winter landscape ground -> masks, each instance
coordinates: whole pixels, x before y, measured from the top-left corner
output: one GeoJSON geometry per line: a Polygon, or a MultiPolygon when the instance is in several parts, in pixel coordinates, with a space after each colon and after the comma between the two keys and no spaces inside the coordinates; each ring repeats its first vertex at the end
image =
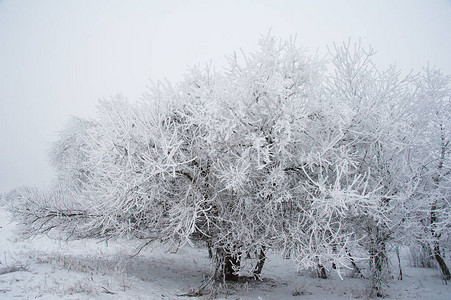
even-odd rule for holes
{"type": "MultiPolygon", "coordinates": [[[[146,248],[139,255],[131,257],[137,245],[130,241],[100,242],[95,240],[73,241],[66,243],[44,237],[40,237],[25,241],[18,238],[15,232],[15,224],[3,205],[0,210],[0,299],[192,299],[365,299],[368,282],[345,275],[342,280],[332,271],[329,279],[318,279],[308,272],[298,273],[291,260],[285,260],[275,253],[271,253],[262,274],[263,281],[242,281],[224,286],[212,285],[203,290],[204,294],[198,297],[181,296],[199,288],[213,269],[206,248],[186,246],[176,251],[167,246],[161,247],[155,246],[146,248]]],[[[402,261],[404,274],[403,280],[396,280],[398,270],[394,259],[391,267],[394,278],[385,283],[386,299],[451,299],[451,286],[444,283],[438,269],[414,268],[410,267],[408,249],[405,250],[402,261]]]]}

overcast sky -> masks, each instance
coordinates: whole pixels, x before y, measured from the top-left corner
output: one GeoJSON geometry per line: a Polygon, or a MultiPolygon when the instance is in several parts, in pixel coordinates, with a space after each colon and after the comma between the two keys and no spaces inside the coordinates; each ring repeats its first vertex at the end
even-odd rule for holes
{"type": "Polygon", "coordinates": [[[427,64],[439,66],[446,74],[451,74],[451,1],[440,0],[430,1],[399,0],[395,1],[242,1],[100,1],[60,1],[26,1],[0,0],[0,191],[6,192],[21,185],[49,185],[55,176],[48,162],[48,148],[71,115],[94,117],[98,99],[110,97],[120,93],[133,102],[141,96],[150,79],[155,81],[167,78],[171,81],[180,81],[188,66],[212,61],[218,71],[224,64],[224,56],[242,48],[246,52],[256,49],[258,39],[269,32],[284,39],[297,34],[298,44],[314,52],[318,49],[324,50],[330,43],[360,38],[364,45],[370,44],[378,51],[377,62],[381,68],[395,62],[405,71],[413,69],[418,71],[427,64]]]}

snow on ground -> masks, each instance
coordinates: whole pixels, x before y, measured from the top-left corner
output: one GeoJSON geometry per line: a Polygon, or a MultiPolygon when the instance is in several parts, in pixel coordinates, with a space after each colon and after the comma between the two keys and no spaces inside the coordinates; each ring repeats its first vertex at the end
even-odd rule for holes
{"type": "MultiPolygon", "coordinates": [[[[221,286],[217,284],[205,288],[203,296],[197,297],[179,296],[199,288],[213,268],[206,250],[201,248],[184,247],[178,250],[163,246],[148,247],[137,256],[131,257],[137,244],[129,241],[121,241],[105,243],[92,240],[70,242],[66,243],[41,237],[25,241],[20,240],[15,233],[15,223],[11,221],[9,213],[0,205],[0,299],[30,299],[34,298],[51,299],[235,299],[365,299],[368,282],[361,279],[345,277],[343,281],[333,272],[330,279],[316,279],[308,272],[299,274],[290,260],[286,260],[275,254],[270,254],[262,274],[263,281],[242,281],[221,286]]],[[[410,268],[405,265],[403,281],[392,279],[386,286],[387,299],[451,299],[451,285],[444,284],[437,269],[410,268]]],[[[404,264],[409,264],[405,259],[404,264]]]]}

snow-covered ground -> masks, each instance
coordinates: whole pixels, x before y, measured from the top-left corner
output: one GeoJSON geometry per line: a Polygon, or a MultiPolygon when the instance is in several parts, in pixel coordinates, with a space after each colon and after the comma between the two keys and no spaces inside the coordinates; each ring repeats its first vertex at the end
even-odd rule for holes
{"type": "MultiPolygon", "coordinates": [[[[206,287],[203,296],[197,297],[179,296],[198,289],[211,271],[212,267],[206,249],[187,246],[177,250],[166,246],[155,246],[146,248],[139,255],[132,257],[137,244],[129,241],[101,242],[90,240],[64,243],[44,237],[40,237],[25,241],[20,240],[15,233],[15,225],[6,209],[0,206],[0,299],[26,298],[63,299],[228,299],[366,299],[368,281],[346,277],[342,280],[332,272],[330,279],[317,279],[307,272],[299,274],[291,261],[282,259],[277,254],[270,254],[262,274],[264,280],[232,283],[222,286],[217,284],[206,287]]],[[[451,299],[451,285],[447,285],[441,280],[439,269],[412,268],[408,266],[408,260],[404,258],[404,279],[401,281],[394,279],[386,283],[386,299],[451,299]]],[[[393,267],[395,275],[397,270],[393,267]]]]}

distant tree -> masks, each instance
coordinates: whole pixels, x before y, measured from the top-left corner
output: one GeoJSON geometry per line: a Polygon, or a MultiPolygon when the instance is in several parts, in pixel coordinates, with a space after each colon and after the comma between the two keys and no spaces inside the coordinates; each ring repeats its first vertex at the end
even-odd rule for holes
{"type": "Polygon", "coordinates": [[[71,187],[80,189],[87,180],[90,174],[89,166],[86,165],[87,157],[86,141],[88,132],[89,129],[95,126],[95,122],[77,117],[71,117],[64,129],[59,133],[59,137],[52,145],[50,152],[50,162],[57,172],[58,182],[71,187]]]}

